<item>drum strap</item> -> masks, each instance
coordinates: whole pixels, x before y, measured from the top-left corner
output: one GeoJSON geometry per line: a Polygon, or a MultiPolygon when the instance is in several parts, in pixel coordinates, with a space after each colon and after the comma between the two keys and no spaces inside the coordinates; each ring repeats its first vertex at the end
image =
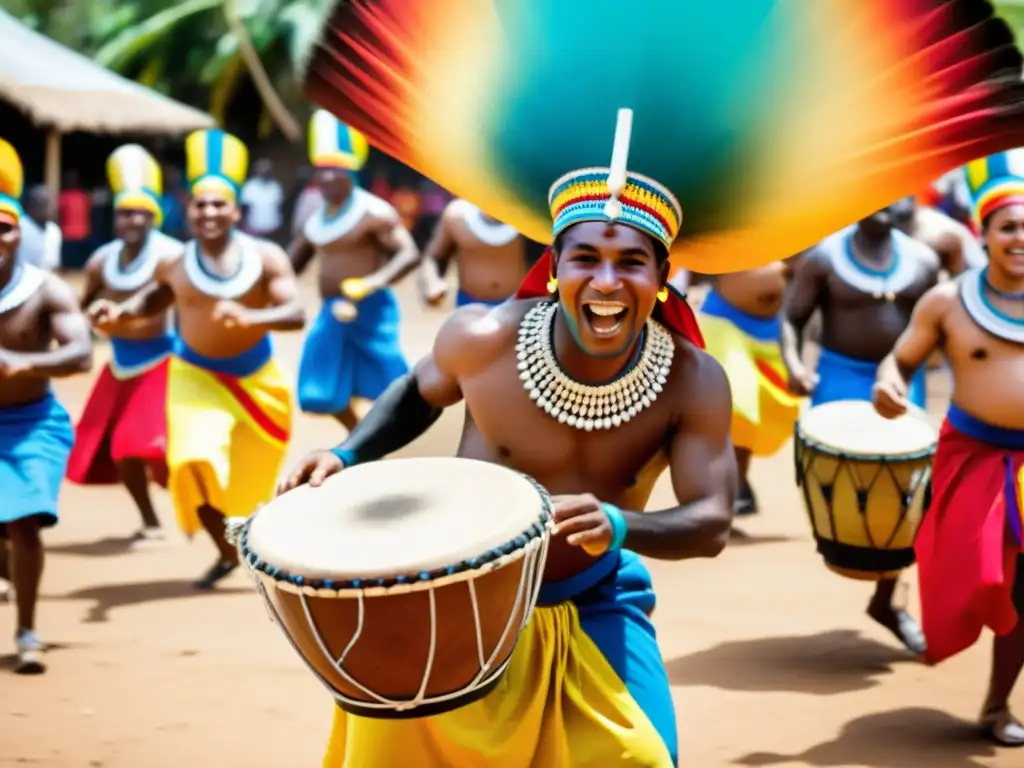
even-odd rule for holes
{"type": "Polygon", "coordinates": [[[352,431],[347,439],[332,451],[348,466],[377,460],[404,447],[423,434],[441,417],[442,409],[430,405],[421,395],[415,373],[411,372],[395,380],[375,402],[368,414],[352,431]]]}

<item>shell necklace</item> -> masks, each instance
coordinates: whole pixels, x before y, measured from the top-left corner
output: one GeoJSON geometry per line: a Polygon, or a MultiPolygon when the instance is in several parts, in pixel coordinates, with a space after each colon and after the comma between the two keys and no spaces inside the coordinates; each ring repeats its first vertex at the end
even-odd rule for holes
{"type": "Polygon", "coordinates": [[[648,319],[640,360],[627,373],[611,383],[597,386],[586,385],[573,380],[563,371],[554,355],[552,334],[557,302],[547,301],[539,303],[528,311],[520,324],[516,349],[521,380],[525,389],[536,405],[561,423],[586,431],[609,429],[620,426],[654,403],[667,381],[674,353],[674,342],[668,331],[653,319],[648,319]]]}
{"type": "Polygon", "coordinates": [[[256,243],[251,237],[237,231],[232,233],[226,249],[239,248],[240,263],[234,275],[230,276],[217,275],[202,262],[209,257],[201,253],[196,239],[186,243],[183,260],[186,273],[193,286],[210,297],[220,299],[236,299],[247,293],[262,277],[262,259],[256,243]]]}
{"type": "Polygon", "coordinates": [[[872,269],[861,262],[854,252],[852,231],[833,248],[831,260],[836,273],[843,282],[861,292],[870,294],[876,299],[892,302],[900,292],[912,284],[917,274],[917,270],[914,260],[906,257],[900,247],[901,233],[894,231],[891,236],[892,264],[888,269],[880,270],[872,269]]]}
{"type": "Polygon", "coordinates": [[[303,234],[314,246],[321,247],[337,241],[350,232],[362,219],[368,208],[366,193],[358,188],[353,188],[349,198],[339,209],[329,216],[327,214],[327,202],[323,203],[319,209],[307,219],[303,229],[303,234]]]}
{"type": "MultiPolygon", "coordinates": [[[[1016,318],[1008,315],[995,306],[986,294],[987,289],[1000,294],[989,286],[986,273],[987,268],[967,271],[960,276],[960,299],[966,311],[978,326],[995,337],[1011,343],[1024,344],[1024,319],[1016,318]]],[[[1011,294],[1002,298],[1011,298],[1015,294],[1011,294]]]]}

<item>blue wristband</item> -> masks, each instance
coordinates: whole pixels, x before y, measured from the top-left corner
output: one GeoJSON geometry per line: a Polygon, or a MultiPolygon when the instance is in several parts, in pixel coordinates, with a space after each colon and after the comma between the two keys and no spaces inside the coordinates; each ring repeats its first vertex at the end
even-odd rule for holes
{"type": "Polygon", "coordinates": [[[627,533],[627,524],[622,510],[615,506],[609,503],[602,503],[602,508],[609,520],[612,530],[612,539],[607,551],[616,551],[621,549],[624,543],[627,533]]]}
{"type": "Polygon", "coordinates": [[[354,451],[342,447],[338,447],[331,450],[331,452],[340,459],[346,468],[354,467],[358,463],[356,455],[354,451]]]}

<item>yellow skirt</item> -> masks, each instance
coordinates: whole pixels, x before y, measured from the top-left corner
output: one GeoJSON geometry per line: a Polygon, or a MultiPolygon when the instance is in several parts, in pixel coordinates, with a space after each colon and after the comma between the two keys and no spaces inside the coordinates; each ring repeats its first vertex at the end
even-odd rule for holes
{"type": "Polygon", "coordinates": [[[213,371],[176,357],[171,359],[168,375],[168,446],[169,488],[179,524],[186,535],[193,536],[201,527],[197,512],[200,506],[209,505],[226,516],[247,517],[261,504],[273,497],[277,478],[290,434],[292,411],[292,393],[288,377],[273,360],[268,360],[256,372],[246,376],[235,376],[213,371]]]}
{"type": "Polygon", "coordinates": [[[782,357],[780,344],[777,339],[761,340],[750,335],[730,319],[702,312],[699,317],[699,323],[705,339],[707,351],[723,366],[731,387],[733,402],[732,439],[735,447],[748,450],[755,456],[763,457],[775,454],[792,437],[795,424],[800,412],[800,398],[789,393],[787,386],[787,373],[782,357]]]}
{"type": "Polygon", "coordinates": [[[537,608],[515,648],[510,665],[497,687],[481,700],[443,715],[409,720],[372,719],[350,715],[337,708],[323,768],[671,768],[675,763],[676,742],[675,717],[668,681],[648,615],[655,603],[646,569],[632,552],[607,554],[596,566],[571,581],[614,572],[615,576],[585,590],[586,600],[576,604],[574,598],[551,606],[537,608]]]}

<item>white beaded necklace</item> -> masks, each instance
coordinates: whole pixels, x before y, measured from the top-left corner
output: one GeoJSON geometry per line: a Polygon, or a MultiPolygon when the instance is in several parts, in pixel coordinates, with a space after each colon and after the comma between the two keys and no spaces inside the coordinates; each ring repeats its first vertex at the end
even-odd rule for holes
{"type": "Polygon", "coordinates": [[[42,285],[45,279],[46,271],[28,263],[19,262],[14,265],[13,273],[7,285],[0,289],[0,314],[4,314],[19,307],[35,295],[42,285]]]}
{"type": "Polygon", "coordinates": [[[608,384],[597,386],[585,385],[570,378],[561,368],[554,355],[552,337],[557,301],[547,301],[539,303],[528,311],[520,324],[516,349],[521,380],[531,399],[543,410],[561,423],[586,431],[609,429],[620,426],[654,403],[667,381],[674,353],[674,343],[670,333],[652,318],[647,321],[644,345],[639,360],[633,368],[620,378],[608,384]]]}

